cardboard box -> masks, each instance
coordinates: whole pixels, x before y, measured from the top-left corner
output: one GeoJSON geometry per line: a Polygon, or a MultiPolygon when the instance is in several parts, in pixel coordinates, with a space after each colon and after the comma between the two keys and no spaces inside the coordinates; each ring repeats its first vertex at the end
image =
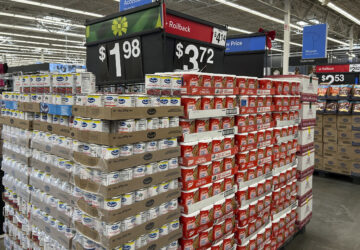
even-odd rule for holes
{"type": "Polygon", "coordinates": [[[323,115],[321,114],[317,114],[316,117],[316,127],[321,128],[323,127],[323,115]]]}
{"type": "Polygon", "coordinates": [[[360,146],[346,145],[344,145],[338,144],[338,156],[340,159],[347,160],[360,161],[360,146]]]}
{"type": "Polygon", "coordinates": [[[335,155],[333,156],[324,156],[323,159],[323,167],[325,171],[329,171],[331,172],[336,168],[338,164],[338,160],[335,155]]]}
{"type": "Polygon", "coordinates": [[[83,131],[78,129],[74,129],[73,138],[80,141],[85,142],[92,144],[99,144],[111,146],[120,146],[122,145],[133,144],[137,142],[145,142],[163,139],[175,137],[180,137],[182,134],[182,127],[175,127],[173,128],[165,128],[153,130],[138,131],[134,132],[126,133],[115,133],[117,134],[110,133],[91,131],[83,131]]]}
{"type": "Polygon", "coordinates": [[[59,135],[67,137],[71,137],[72,136],[73,128],[70,128],[72,127],[57,124],[53,124],[45,122],[37,121],[33,121],[33,129],[36,130],[53,133],[59,135]]]}
{"type": "MultiPolygon", "coordinates": [[[[158,240],[152,241],[150,242],[145,246],[138,249],[136,250],[160,250],[164,247],[168,246],[171,243],[178,240],[183,237],[182,230],[183,229],[180,229],[169,233],[168,235],[160,237],[158,240]]],[[[77,242],[73,241],[73,244],[72,249],[81,250],[88,250],[83,247],[77,242]]]]}
{"type": "Polygon", "coordinates": [[[298,145],[303,146],[307,145],[314,142],[314,127],[310,128],[309,126],[309,128],[305,128],[299,129],[298,138],[298,145]]]}
{"type": "Polygon", "coordinates": [[[38,189],[42,190],[51,195],[59,199],[59,200],[71,205],[72,206],[73,206],[77,203],[76,202],[77,199],[73,196],[56,186],[50,185],[35,178],[30,176],[29,184],[33,186],[38,189]]]}
{"type": "Polygon", "coordinates": [[[352,142],[354,146],[354,144],[356,145],[360,145],[360,131],[352,131],[352,142]]]}
{"type": "Polygon", "coordinates": [[[342,125],[347,125],[345,124],[352,125],[352,116],[350,115],[337,115],[337,123],[338,127],[342,125]]]}
{"type": "Polygon", "coordinates": [[[67,226],[71,226],[72,224],[72,217],[68,216],[67,214],[62,212],[57,209],[57,207],[50,206],[50,205],[44,202],[39,199],[34,195],[33,196],[32,194],[30,203],[40,209],[44,211],[48,214],[52,216],[54,218],[58,220],[62,223],[67,226]]]}
{"type": "Polygon", "coordinates": [[[117,107],[94,107],[78,106],[74,105],[72,111],[74,116],[87,117],[95,119],[114,120],[139,119],[144,118],[167,117],[176,117],[184,115],[184,110],[182,106],[157,107],[133,107],[129,108],[117,107]]]}
{"type": "Polygon", "coordinates": [[[79,199],[77,202],[78,207],[83,211],[92,216],[101,220],[109,223],[113,223],[124,220],[129,217],[134,216],[140,212],[148,210],[153,207],[159,206],[164,203],[173,199],[177,199],[181,194],[181,189],[171,190],[153,197],[151,197],[142,201],[137,202],[133,205],[125,206],[119,209],[111,211],[104,210],[99,208],[95,208],[88,205],[89,204],[83,200],[85,199],[79,199]]]}
{"type": "Polygon", "coordinates": [[[297,170],[301,172],[303,172],[310,168],[314,166],[315,162],[315,151],[313,150],[310,151],[302,153],[304,154],[298,155],[298,161],[297,170]]]}
{"type": "Polygon", "coordinates": [[[73,183],[72,173],[58,167],[54,165],[37,160],[33,158],[31,158],[30,161],[30,166],[35,169],[37,169],[51,175],[56,177],[62,180],[62,181],[69,182],[73,184],[74,182],[73,183]]]}
{"type": "Polygon", "coordinates": [[[356,131],[360,131],[360,116],[358,115],[353,115],[351,116],[352,120],[352,130],[356,131]]]}
{"type": "Polygon", "coordinates": [[[24,155],[13,151],[6,148],[3,149],[3,154],[10,157],[11,158],[17,161],[26,165],[29,165],[30,159],[31,158],[24,155]]]}
{"type": "Polygon", "coordinates": [[[169,212],[169,213],[160,216],[141,225],[136,226],[132,229],[126,231],[112,237],[107,238],[100,235],[99,232],[84,225],[78,222],[75,222],[75,226],[78,231],[84,235],[97,242],[99,242],[107,249],[112,249],[125,243],[131,240],[137,239],[140,236],[144,234],[148,234],[154,229],[159,228],[165,224],[177,219],[180,217],[180,207],[178,210],[169,212]]]}
{"type": "Polygon", "coordinates": [[[58,156],[71,161],[73,160],[72,151],[70,148],[66,148],[61,146],[55,145],[46,144],[46,146],[44,143],[32,140],[31,144],[32,148],[45,152],[51,154],[58,156]]]}
{"type": "Polygon", "coordinates": [[[325,129],[324,127],[323,136],[323,142],[331,143],[335,143],[336,144],[337,142],[338,135],[337,137],[337,135],[338,133],[336,128],[330,128],[326,127],[325,129]]]}
{"type": "Polygon", "coordinates": [[[87,179],[82,179],[78,176],[74,176],[74,181],[76,186],[82,189],[90,192],[99,194],[106,199],[107,199],[136,190],[143,188],[145,188],[175,179],[181,177],[181,171],[180,167],[175,169],[169,169],[169,170],[138,178],[135,178],[129,181],[120,182],[120,183],[107,186],[104,186],[87,179]]]}
{"type": "Polygon", "coordinates": [[[0,121],[2,124],[11,126],[26,130],[32,130],[32,121],[28,120],[19,119],[15,118],[7,117],[2,116],[0,119],[0,121]]]}
{"type": "Polygon", "coordinates": [[[323,152],[324,156],[329,156],[336,155],[338,151],[338,145],[333,143],[324,143],[323,146],[323,152]]]}
{"type": "Polygon", "coordinates": [[[315,104],[308,102],[303,102],[301,105],[301,110],[300,108],[299,116],[301,120],[315,120],[316,118],[316,104],[315,104]]]}
{"type": "Polygon", "coordinates": [[[323,157],[319,156],[316,154],[315,155],[315,169],[319,169],[322,170],[323,168],[323,157]]]}
{"type": "Polygon", "coordinates": [[[360,162],[358,161],[352,161],[351,164],[351,175],[355,176],[360,177],[360,162]]]}
{"type": "Polygon", "coordinates": [[[352,155],[351,153],[352,145],[348,145],[338,144],[337,147],[338,147],[338,151],[337,158],[339,161],[345,160],[352,160],[352,155]]]}
{"type": "Polygon", "coordinates": [[[351,129],[345,131],[343,130],[338,130],[338,134],[337,132],[338,137],[338,141],[351,141],[352,137],[352,133],[351,129]]]}
{"type": "Polygon", "coordinates": [[[148,152],[141,154],[134,155],[126,157],[120,157],[113,159],[107,160],[101,159],[103,158],[92,157],[80,152],[74,152],[73,155],[75,161],[89,167],[96,168],[109,172],[116,171],[136,166],[143,165],[150,163],[172,158],[179,157],[181,153],[180,147],[173,147],[175,148],[170,148],[162,150],[152,152],[148,152]]]}
{"type": "Polygon", "coordinates": [[[347,175],[350,175],[351,173],[352,165],[352,161],[339,160],[338,162],[338,166],[335,169],[336,173],[347,175]]]}
{"type": "Polygon", "coordinates": [[[72,240],[72,238],[70,238],[66,237],[65,232],[61,232],[57,230],[57,227],[54,227],[47,223],[42,219],[37,216],[31,215],[30,224],[32,225],[36,225],[41,231],[45,232],[67,249],[70,249],[72,240]]]}
{"type": "Polygon", "coordinates": [[[18,102],[18,109],[19,111],[30,112],[40,112],[40,103],[30,102],[18,102]]]}
{"type": "Polygon", "coordinates": [[[314,130],[314,140],[320,142],[324,141],[323,140],[323,128],[321,127],[315,127],[314,130]]]}
{"type": "Polygon", "coordinates": [[[322,142],[317,142],[315,141],[314,145],[316,156],[319,156],[317,155],[321,156],[323,155],[323,151],[324,145],[322,142]]]}
{"type": "Polygon", "coordinates": [[[332,128],[336,129],[337,127],[337,115],[324,115],[323,118],[323,127],[326,128],[332,128]]]}
{"type": "Polygon", "coordinates": [[[307,218],[312,212],[312,195],[310,198],[306,200],[303,204],[299,204],[299,205],[296,210],[297,212],[297,221],[300,222],[301,222],[307,218]]]}
{"type": "Polygon", "coordinates": [[[312,190],[313,179],[312,175],[311,175],[297,181],[297,195],[300,197],[304,196],[306,194],[310,191],[312,190]]]}

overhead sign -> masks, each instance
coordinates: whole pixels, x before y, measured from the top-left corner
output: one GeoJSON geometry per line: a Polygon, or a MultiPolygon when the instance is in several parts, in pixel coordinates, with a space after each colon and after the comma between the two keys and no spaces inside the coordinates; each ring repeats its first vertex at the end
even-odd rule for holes
{"type": "Polygon", "coordinates": [[[170,14],[166,14],[165,27],[165,32],[171,34],[191,39],[222,46],[225,46],[227,31],[187,19],[177,16],[170,14]]]}
{"type": "Polygon", "coordinates": [[[327,36],[328,28],[327,24],[321,24],[317,25],[309,26],[304,27],[303,32],[303,37],[302,58],[305,59],[324,58],[328,55],[326,54],[327,46],[327,36]]]}
{"type": "Polygon", "coordinates": [[[154,0],[120,0],[120,5],[119,3],[120,11],[123,11],[134,8],[147,4],[154,2],[154,0]]]}
{"type": "Polygon", "coordinates": [[[341,72],[349,72],[350,70],[350,65],[348,64],[345,64],[341,65],[328,65],[316,66],[316,73],[324,73],[341,72]]]}
{"type": "Polygon", "coordinates": [[[125,36],[131,35],[131,34],[153,30],[157,28],[162,28],[162,9],[160,5],[136,12],[135,12],[120,16],[102,21],[90,23],[90,24],[86,26],[86,43],[97,43],[102,41],[106,41],[120,39],[125,36]]]}
{"type": "Polygon", "coordinates": [[[228,39],[226,42],[226,48],[225,52],[228,53],[244,52],[251,51],[261,51],[265,50],[266,42],[266,36],[257,36],[253,37],[248,37],[238,38],[228,39]]]}

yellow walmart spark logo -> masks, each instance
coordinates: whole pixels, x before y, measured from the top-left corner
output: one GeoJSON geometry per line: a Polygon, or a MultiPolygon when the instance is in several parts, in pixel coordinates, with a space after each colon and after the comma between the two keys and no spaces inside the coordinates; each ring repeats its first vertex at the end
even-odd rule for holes
{"type": "Polygon", "coordinates": [[[127,18],[125,17],[120,17],[113,20],[112,29],[114,35],[117,36],[121,36],[127,32],[128,25],[127,18]]]}

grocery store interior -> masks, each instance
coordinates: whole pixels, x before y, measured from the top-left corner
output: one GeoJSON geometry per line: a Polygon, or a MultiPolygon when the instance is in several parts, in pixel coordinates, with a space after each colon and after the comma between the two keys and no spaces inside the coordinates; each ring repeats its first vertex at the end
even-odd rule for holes
{"type": "Polygon", "coordinates": [[[360,250],[360,0],[56,0],[0,0],[0,140],[1,182],[0,249],[55,250],[71,249],[82,250],[278,250],[360,250]]]}

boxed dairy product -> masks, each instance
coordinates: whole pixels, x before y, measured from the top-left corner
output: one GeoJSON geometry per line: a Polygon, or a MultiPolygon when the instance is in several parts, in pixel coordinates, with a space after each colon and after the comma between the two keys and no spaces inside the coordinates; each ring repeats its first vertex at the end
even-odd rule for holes
{"type": "Polygon", "coordinates": [[[323,169],[323,157],[316,154],[315,155],[315,169],[321,169],[319,170],[323,169]]]}
{"type": "Polygon", "coordinates": [[[301,146],[307,145],[314,142],[314,127],[305,128],[299,129],[298,145],[299,144],[301,146]]]}
{"type": "Polygon", "coordinates": [[[297,221],[301,223],[303,221],[312,213],[312,204],[313,200],[312,199],[312,195],[311,197],[306,200],[306,201],[301,204],[300,203],[297,209],[296,208],[297,214],[298,216],[297,221]]]}
{"type": "Polygon", "coordinates": [[[323,115],[321,114],[317,114],[316,117],[316,127],[322,128],[323,126],[323,115]]]}
{"type": "Polygon", "coordinates": [[[313,150],[306,152],[300,155],[298,155],[298,162],[297,169],[302,172],[314,166],[315,162],[315,151],[313,150]]]}
{"type": "Polygon", "coordinates": [[[313,179],[312,175],[305,177],[300,180],[298,180],[297,185],[297,192],[299,197],[301,197],[308,193],[312,188],[313,179]]]}
{"type": "Polygon", "coordinates": [[[323,140],[323,128],[321,127],[316,126],[314,129],[314,137],[315,141],[322,142],[323,140]]]}

